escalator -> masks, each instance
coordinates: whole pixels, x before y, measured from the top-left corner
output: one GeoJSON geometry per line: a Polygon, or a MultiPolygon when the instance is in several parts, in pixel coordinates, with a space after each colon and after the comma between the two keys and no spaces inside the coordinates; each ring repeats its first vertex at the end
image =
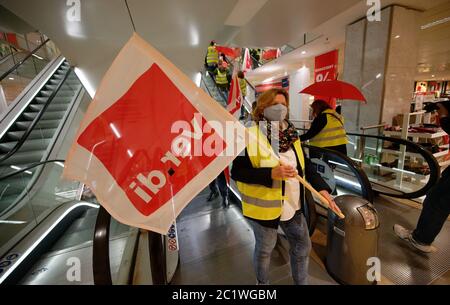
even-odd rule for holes
{"type": "MultiPolygon", "coordinates": [[[[50,149],[55,141],[61,128],[61,124],[68,115],[81,89],[81,84],[67,62],[65,60],[24,109],[3,133],[0,138],[0,176],[5,176],[15,171],[20,170],[34,163],[46,160],[50,149]]],[[[24,189],[35,180],[36,174],[35,170],[30,170],[29,175],[19,178],[14,176],[1,180],[0,187],[2,194],[0,205],[0,218],[13,210],[16,204],[23,194],[24,189]]]]}

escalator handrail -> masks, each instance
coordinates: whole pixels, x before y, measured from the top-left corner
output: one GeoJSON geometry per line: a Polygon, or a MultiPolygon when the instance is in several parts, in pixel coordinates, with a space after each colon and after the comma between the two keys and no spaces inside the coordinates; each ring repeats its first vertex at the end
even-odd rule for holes
{"type": "MultiPolygon", "coordinates": [[[[397,198],[411,199],[416,198],[423,196],[436,184],[440,177],[440,166],[433,154],[418,144],[404,139],[383,136],[371,135],[356,133],[352,132],[348,132],[345,134],[352,136],[371,138],[387,141],[411,147],[419,154],[423,156],[428,165],[430,169],[430,176],[428,181],[425,186],[417,191],[409,193],[406,193],[400,190],[392,188],[387,186],[382,185],[384,187],[392,189],[401,194],[396,194],[377,191],[382,194],[397,198]]],[[[302,128],[296,128],[299,130],[306,130],[308,129],[302,128]]]]}
{"type": "Polygon", "coordinates": [[[61,159],[51,159],[53,160],[48,160],[37,162],[31,164],[25,168],[21,168],[21,169],[10,173],[6,175],[0,177],[0,182],[6,179],[10,178],[23,172],[28,171],[38,166],[50,163],[55,163],[59,162],[61,163],[65,163],[65,160],[61,159]]]}
{"type": "Polygon", "coordinates": [[[7,71],[0,76],[0,82],[4,79],[10,74],[14,71],[32,56],[40,49],[50,41],[50,39],[47,39],[41,44],[33,50],[29,52],[27,56],[26,56],[12,67],[7,71]]]}
{"type": "Polygon", "coordinates": [[[418,198],[424,195],[436,184],[440,177],[440,166],[433,154],[418,144],[404,139],[382,136],[371,135],[355,133],[347,133],[347,135],[354,136],[372,138],[380,140],[384,140],[403,145],[411,147],[419,154],[423,156],[428,165],[430,169],[430,176],[427,183],[424,187],[417,191],[410,193],[405,193],[399,190],[395,190],[403,194],[398,195],[394,194],[390,194],[384,193],[387,195],[398,198],[403,198],[407,199],[418,198]]]}
{"type": "Polygon", "coordinates": [[[60,89],[67,79],[69,75],[73,68],[69,68],[64,77],[58,85],[56,89],[54,91],[49,97],[47,101],[32,122],[23,135],[10,151],[0,158],[0,163],[11,157],[13,155],[20,149],[25,142],[27,138],[31,133],[39,121],[54,98],[59,91],[60,89]]]}
{"type": "Polygon", "coordinates": [[[324,148],[317,147],[309,145],[302,143],[302,147],[305,147],[309,149],[316,150],[320,152],[323,152],[329,155],[335,155],[346,162],[349,168],[354,174],[358,181],[361,186],[362,197],[372,203],[373,203],[373,197],[374,197],[372,188],[369,180],[367,176],[363,170],[358,166],[358,164],[346,155],[342,153],[324,148]]]}

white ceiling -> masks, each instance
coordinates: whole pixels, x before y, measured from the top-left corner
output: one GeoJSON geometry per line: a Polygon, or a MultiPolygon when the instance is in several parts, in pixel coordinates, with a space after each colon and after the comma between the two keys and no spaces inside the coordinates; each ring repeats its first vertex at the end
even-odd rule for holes
{"type": "MultiPolygon", "coordinates": [[[[324,46],[325,42],[310,51],[309,56],[343,42],[346,24],[364,16],[367,9],[366,0],[182,0],[127,0],[138,33],[173,62],[191,78],[202,68],[206,47],[212,38],[220,42],[250,47],[280,46],[289,43],[297,46],[306,32],[321,36],[321,40],[329,36],[328,45],[324,46]]],[[[120,49],[132,34],[133,29],[126,5],[124,0],[81,0],[81,22],[71,22],[65,17],[69,8],[66,0],[0,0],[0,4],[51,38],[58,46],[71,63],[80,68],[94,88],[98,85],[103,75],[120,49]]],[[[397,3],[425,9],[450,0],[396,0],[397,3]]],[[[383,6],[395,1],[382,1],[383,6]]]]}
{"type": "MultiPolygon", "coordinates": [[[[312,59],[316,56],[343,46],[345,42],[345,30],[347,25],[357,20],[366,16],[367,8],[366,1],[357,1],[359,2],[346,10],[336,14],[318,26],[310,30],[311,37],[318,37],[305,45],[302,37],[290,40],[289,45],[297,47],[297,49],[270,63],[258,69],[247,73],[247,78],[251,81],[256,84],[268,79],[278,78],[297,70],[306,64],[307,66],[313,64],[312,59]]],[[[435,75],[435,79],[450,79],[450,21],[445,24],[426,31],[422,31],[420,38],[421,43],[418,47],[419,60],[427,70],[427,73],[418,73],[416,79],[432,79],[431,75],[435,75]],[[442,30],[443,27],[449,30],[442,30]]],[[[446,16],[450,16],[450,0],[430,0],[426,1],[418,0],[381,0],[381,7],[385,7],[389,5],[396,4],[410,7],[424,12],[422,17],[418,22],[419,25],[441,19],[446,16]]]]}

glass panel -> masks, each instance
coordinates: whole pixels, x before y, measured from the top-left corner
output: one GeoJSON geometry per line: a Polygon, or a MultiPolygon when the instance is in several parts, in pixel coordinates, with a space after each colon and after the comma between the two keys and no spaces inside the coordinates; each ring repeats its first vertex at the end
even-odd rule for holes
{"type": "Polygon", "coordinates": [[[360,196],[372,202],[372,193],[370,184],[367,180],[363,173],[359,172],[351,160],[342,155],[329,150],[303,145],[308,156],[318,172],[327,183],[333,191],[333,195],[352,194],[360,196]]]}
{"type": "Polygon", "coordinates": [[[374,189],[380,193],[407,198],[419,197],[425,194],[428,187],[437,177],[439,169],[435,158],[440,154],[447,154],[448,150],[437,151],[432,154],[423,148],[412,142],[406,141],[402,141],[392,138],[363,135],[349,134],[350,142],[348,146],[348,154],[365,172],[372,184],[374,189]]]}
{"type": "MultiPolygon", "coordinates": [[[[10,48],[9,52],[10,54],[2,60],[0,60],[0,75],[2,75],[14,67],[17,63],[22,62],[19,66],[8,74],[0,83],[1,88],[3,91],[7,105],[13,102],[17,97],[34,78],[54,59],[59,55],[59,50],[55,47],[53,43],[49,41],[31,56],[25,59],[29,54],[26,50],[14,49],[13,47],[7,46],[10,48]]],[[[6,53],[7,51],[6,46],[4,48],[6,53]]]]}

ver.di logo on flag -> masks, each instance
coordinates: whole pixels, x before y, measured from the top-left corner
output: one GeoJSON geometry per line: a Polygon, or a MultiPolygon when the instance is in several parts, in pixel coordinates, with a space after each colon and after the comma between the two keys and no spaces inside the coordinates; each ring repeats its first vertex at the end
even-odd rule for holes
{"type": "Polygon", "coordinates": [[[92,190],[101,204],[114,218],[125,224],[165,234],[177,216],[187,204],[217,176],[245,147],[245,128],[228,112],[198,87],[169,61],[136,34],[133,36],[120,52],[105,75],[81,124],[77,139],[73,144],[69,153],[64,171],[64,177],[86,183],[92,190]],[[224,136],[223,132],[231,124],[238,137],[224,136]],[[197,153],[197,148],[202,149],[207,143],[215,153],[197,153]]]}

